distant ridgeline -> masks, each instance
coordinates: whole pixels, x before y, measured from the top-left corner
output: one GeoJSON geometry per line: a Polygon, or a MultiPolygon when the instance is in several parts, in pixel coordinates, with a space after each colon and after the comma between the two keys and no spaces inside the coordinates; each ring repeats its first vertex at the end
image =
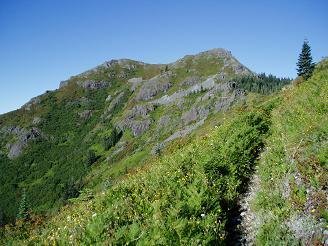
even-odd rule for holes
{"type": "MultiPolygon", "coordinates": [[[[135,168],[141,166],[156,155],[161,155],[170,144],[177,139],[186,137],[202,131],[206,126],[215,124],[224,118],[224,114],[234,105],[246,100],[251,92],[266,94],[273,92],[290,83],[290,79],[280,79],[270,75],[256,75],[240,63],[229,51],[222,49],[214,49],[194,55],[188,55],[171,64],[150,64],[126,59],[109,61],[95,68],[62,82],[59,89],[51,91],[32,99],[20,109],[0,116],[0,225],[15,221],[23,195],[26,207],[31,215],[40,214],[45,215],[54,213],[71,198],[77,197],[82,189],[91,189],[95,192],[106,190],[135,168]]],[[[259,98],[265,95],[256,94],[259,98]]]]}

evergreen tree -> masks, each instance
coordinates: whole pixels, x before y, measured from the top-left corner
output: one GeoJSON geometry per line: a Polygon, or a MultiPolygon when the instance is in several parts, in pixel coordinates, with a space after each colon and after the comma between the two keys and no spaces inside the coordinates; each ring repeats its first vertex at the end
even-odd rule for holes
{"type": "Polygon", "coordinates": [[[95,151],[90,149],[88,152],[87,161],[87,165],[90,166],[97,160],[97,155],[96,157],[95,151]]]}
{"type": "Polygon", "coordinates": [[[22,197],[21,200],[17,216],[17,219],[22,219],[24,220],[29,219],[30,216],[28,202],[27,203],[26,191],[27,190],[23,189],[22,197]]]}
{"type": "Polygon", "coordinates": [[[298,76],[302,76],[304,79],[308,79],[311,76],[314,69],[314,64],[312,61],[311,49],[307,40],[305,40],[302,47],[302,50],[299,56],[297,64],[297,72],[298,76]]]}
{"type": "Polygon", "coordinates": [[[120,129],[119,131],[114,127],[111,132],[110,136],[104,138],[103,144],[104,148],[106,151],[110,149],[111,147],[115,146],[118,141],[119,141],[122,136],[123,133],[120,129]]]}

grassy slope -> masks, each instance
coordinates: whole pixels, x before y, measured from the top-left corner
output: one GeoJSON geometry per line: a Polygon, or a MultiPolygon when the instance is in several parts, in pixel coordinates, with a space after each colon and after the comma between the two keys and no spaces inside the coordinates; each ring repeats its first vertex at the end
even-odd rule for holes
{"type": "Polygon", "coordinates": [[[129,174],[121,181],[94,197],[89,192],[83,195],[42,226],[32,229],[26,224],[18,232],[7,227],[8,240],[17,243],[46,243],[73,244],[82,242],[86,244],[94,243],[117,244],[128,243],[146,245],[177,243],[182,244],[203,244],[224,243],[228,236],[227,220],[229,219],[229,210],[235,206],[238,196],[244,189],[247,179],[251,173],[269,126],[269,112],[267,108],[260,107],[250,110],[239,108],[237,114],[206,135],[188,144],[179,144],[173,145],[166,155],[149,161],[142,169],[137,170],[135,174],[129,174]]]}
{"type": "MultiPolygon", "coordinates": [[[[101,193],[93,194],[88,190],[57,215],[45,222],[19,224],[15,229],[7,225],[5,242],[17,244],[40,243],[49,244],[54,241],[61,244],[76,243],[129,243],[152,244],[159,243],[166,244],[171,242],[186,244],[191,242],[195,244],[224,243],[228,237],[229,210],[233,208],[249,177],[259,151],[263,144],[271,119],[272,123],[271,130],[272,136],[268,138],[266,151],[261,157],[259,172],[261,183],[261,190],[253,204],[254,209],[262,221],[257,238],[259,244],[287,243],[296,243],[303,238],[295,236],[287,222],[308,211],[318,218],[325,217],[326,204],[322,198],[323,190],[327,185],[327,74],[327,62],[322,62],[312,79],[294,88],[288,89],[259,106],[243,106],[234,111],[219,127],[209,131],[205,136],[190,143],[172,144],[170,149],[163,157],[147,160],[143,168],[129,174],[115,184],[108,183],[105,190],[101,193]],[[315,201],[319,204],[311,206],[306,204],[308,200],[315,201]],[[287,193],[285,189],[286,179],[289,189],[287,193]],[[312,187],[310,192],[306,192],[307,187],[312,187]],[[292,178],[301,176],[297,181],[292,178]],[[308,199],[310,195],[316,198],[308,199]],[[270,113],[273,108],[272,119],[270,113]]],[[[142,154],[126,159],[126,166],[132,166],[144,158],[142,154]]],[[[213,121],[209,120],[205,127],[211,126],[213,121]]],[[[125,170],[117,170],[114,165],[114,170],[122,174],[125,170]]],[[[321,240],[319,234],[312,240],[321,240]]],[[[307,233],[310,228],[303,228],[307,233]]],[[[198,131],[202,134],[204,127],[198,131]]]]}
{"type": "MultiPolygon", "coordinates": [[[[124,65],[132,65],[136,68],[130,70],[117,64],[107,68],[101,67],[96,70],[70,78],[68,85],[58,90],[46,93],[39,97],[41,99],[40,103],[32,106],[30,111],[20,109],[0,116],[0,128],[7,126],[17,126],[29,129],[34,126],[30,124],[35,116],[40,117],[43,121],[37,126],[47,137],[41,141],[35,141],[26,148],[21,156],[13,160],[9,160],[6,156],[7,152],[6,143],[16,139],[6,135],[0,142],[0,166],[3,171],[0,175],[0,196],[2,197],[0,205],[0,225],[14,221],[23,189],[27,190],[30,205],[35,213],[44,214],[56,209],[66,203],[67,198],[74,197],[83,186],[102,188],[109,178],[113,180],[125,173],[127,169],[141,164],[149,153],[154,142],[153,137],[153,132],[149,131],[137,138],[132,138],[127,130],[123,135],[122,142],[126,142],[126,148],[109,163],[105,160],[115,148],[105,151],[102,145],[103,139],[111,130],[114,123],[119,120],[125,112],[134,106],[135,102],[128,102],[134,95],[129,92],[127,80],[132,77],[142,76],[143,79],[149,79],[161,73],[165,67],[158,65],[145,65],[132,61],[126,61],[124,65]],[[78,86],[73,82],[92,79],[110,81],[111,87],[99,90],[87,91],[78,86]],[[111,113],[110,119],[106,120],[99,118],[110,103],[104,101],[109,94],[114,97],[122,91],[126,91],[124,99],[111,113]],[[88,149],[94,149],[99,158],[92,168],[86,166],[88,149]],[[92,116],[87,120],[83,120],[77,115],[84,110],[93,110],[92,116]],[[140,145],[145,148],[139,154],[140,145]],[[119,76],[124,74],[124,78],[119,76]]],[[[215,74],[221,67],[223,62],[214,59],[207,67],[208,71],[203,70],[205,58],[201,56],[192,67],[195,71],[191,73],[185,73],[186,68],[181,67],[182,75],[177,72],[173,79],[175,82],[172,88],[176,90],[180,87],[176,84],[190,74],[196,73],[202,76],[211,71],[215,74]]],[[[163,133],[159,132],[155,139],[163,139],[163,133]]],[[[163,113],[155,112],[159,118],[163,113]]]]}
{"type": "Polygon", "coordinates": [[[268,140],[266,150],[261,159],[259,167],[259,175],[261,182],[261,187],[253,204],[253,208],[260,224],[257,235],[257,244],[262,245],[293,244],[297,245],[301,242],[313,244],[323,240],[320,228],[327,227],[327,216],[328,150],[328,62],[327,60],[318,65],[314,75],[307,81],[283,91],[280,96],[283,100],[280,106],[272,112],[272,134],[268,140]]]}

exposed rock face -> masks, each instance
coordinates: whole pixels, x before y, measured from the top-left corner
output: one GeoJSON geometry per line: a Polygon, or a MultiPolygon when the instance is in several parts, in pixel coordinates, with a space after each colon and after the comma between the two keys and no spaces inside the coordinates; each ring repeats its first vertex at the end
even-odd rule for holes
{"type": "Polygon", "coordinates": [[[41,123],[42,121],[42,119],[41,118],[36,116],[35,118],[34,116],[32,123],[33,125],[37,125],[41,123]]]}
{"type": "Polygon", "coordinates": [[[84,120],[89,119],[92,115],[93,111],[91,110],[85,110],[79,113],[78,114],[80,118],[84,120]]]}
{"type": "Polygon", "coordinates": [[[161,117],[158,122],[157,127],[157,128],[161,129],[167,127],[170,123],[171,119],[169,115],[165,115],[161,117]]]}
{"type": "Polygon", "coordinates": [[[210,112],[210,109],[212,109],[208,106],[200,106],[198,107],[194,107],[188,111],[184,113],[183,114],[181,118],[184,124],[186,125],[193,121],[194,121],[200,118],[201,119],[206,118],[210,112]]]}
{"type": "Polygon", "coordinates": [[[144,119],[146,120],[136,121],[132,121],[127,124],[128,127],[131,128],[132,132],[135,137],[138,136],[142,135],[146,130],[148,130],[152,122],[150,119],[144,119]]]}
{"type": "Polygon", "coordinates": [[[28,102],[21,107],[28,111],[30,111],[32,106],[40,104],[41,100],[39,96],[37,97],[32,98],[32,99],[28,102]]]}
{"type": "Polygon", "coordinates": [[[138,116],[146,117],[151,111],[154,111],[155,107],[154,105],[150,104],[146,104],[144,105],[138,105],[134,106],[131,110],[131,113],[129,114],[129,118],[136,118],[138,116]]]}
{"type": "Polygon", "coordinates": [[[111,84],[107,81],[99,81],[91,80],[87,80],[85,81],[78,81],[77,84],[87,90],[94,90],[104,88],[110,85],[111,84]]]}
{"type": "Polygon", "coordinates": [[[7,144],[6,146],[9,151],[8,155],[7,155],[9,159],[12,159],[19,156],[22,152],[24,148],[28,145],[28,143],[40,137],[41,137],[41,133],[39,129],[35,128],[33,128],[30,130],[25,130],[18,128],[15,127],[11,132],[13,134],[14,134],[18,135],[18,139],[16,142],[11,144],[7,144]]]}
{"type": "Polygon", "coordinates": [[[108,95],[105,101],[107,102],[111,101],[112,97],[111,95],[108,95]]]}
{"type": "Polygon", "coordinates": [[[201,78],[197,76],[190,76],[188,77],[179,83],[182,86],[191,86],[197,84],[201,82],[201,78]]]}
{"type": "Polygon", "coordinates": [[[66,81],[61,81],[59,87],[60,88],[62,88],[68,85],[69,84],[69,80],[64,80],[66,81]]]}
{"type": "Polygon", "coordinates": [[[141,135],[146,131],[148,130],[152,123],[152,120],[147,118],[145,119],[138,120],[132,119],[125,120],[122,122],[118,123],[118,128],[123,129],[131,129],[134,137],[135,136],[136,137],[141,135]]]}
{"type": "Polygon", "coordinates": [[[192,109],[184,113],[183,114],[181,118],[185,125],[186,123],[186,125],[190,122],[195,121],[198,117],[198,113],[196,108],[192,108],[192,109]]]}
{"type": "Polygon", "coordinates": [[[251,74],[251,71],[249,70],[235,59],[236,58],[231,57],[231,59],[225,59],[224,62],[224,67],[231,67],[235,73],[236,74],[238,75],[243,74],[251,74]]]}
{"type": "Polygon", "coordinates": [[[198,122],[192,125],[190,125],[184,128],[183,129],[176,132],[166,139],[165,138],[164,143],[170,142],[171,141],[177,138],[183,137],[190,133],[190,132],[194,130],[200,126],[204,124],[205,120],[206,119],[203,119],[198,122]]]}
{"type": "Polygon", "coordinates": [[[131,129],[134,136],[139,136],[145,132],[147,130],[148,130],[152,122],[152,120],[148,117],[150,112],[154,110],[155,106],[151,104],[147,104],[143,105],[137,105],[132,108],[129,112],[125,118],[120,124],[120,128],[124,129],[129,128],[131,129]]]}
{"type": "Polygon", "coordinates": [[[1,133],[8,134],[12,134],[17,135],[25,133],[26,131],[25,129],[21,128],[18,126],[8,126],[10,127],[5,127],[1,129],[1,133]]]}
{"type": "Polygon", "coordinates": [[[151,151],[151,154],[154,155],[159,155],[161,150],[162,149],[166,146],[165,145],[164,143],[158,143],[154,145],[151,151]]]}
{"type": "Polygon", "coordinates": [[[144,100],[148,100],[155,96],[159,93],[161,92],[165,92],[173,85],[171,84],[169,75],[165,74],[166,75],[159,75],[143,83],[136,97],[137,100],[140,101],[144,100]]]}
{"type": "Polygon", "coordinates": [[[133,61],[128,59],[122,59],[116,60],[114,59],[109,61],[104,62],[101,66],[107,68],[109,68],[117,66],[117,65],[130,71],[133,71],[136,67],[137,64],[143,64],[145,63],[133,61]]]}
{"type": "Polygon", "coordinates": [[[136,87],[144,80],[140,77],[138,78],[132,78],[128,80],[128,83],[132,84],[131,85],[131,91],[135,91],[136,87]]]}
{"type": "Polygon", "coordinates": [[[121,92],[117,95],[111,100],[109,105],[105,110],[102,116],[103,118],[106,117],[106,118],[110,117],[111,112],[122,102],[124,98],[124,94],[126,93],[123,92],[121,92]]]}
{"type": "MultiPolygon", "coordinates": [[[[123,59],[115,60],[117,59],[113,59],[109,61],[106,61],[102,64],[96,67],[86,71],[78,75],[78,76],[83,77],[87,77],[87,75],[97,72],[101,69],[103,69],[114,68],[118,66],[121,68],[123,68],[129,71],[134,71],[132,70],[136,69],[137,65],[144,65],[145,63],[137,61],[130,60],[128,59],[123,59]]],[[[109,74],[109,78],[119,77],[114,71],[113,72],[109,74]]],[[[120,77],[121,76],[124,74],[124,77],[126,77],[126,73],[121,73],[120,77]]]]}
{"type": "Polygon", "coordinates": [[[203,82],[190,87],[189,88],[185,90],[181,90],[176,92],[169,96],[170,95],[165,95],[162,97],[158,99],[153,101],[152,103],[162,105],[164,105],[172,103],[180,99],[193,93],[197,93],[202,91],[205,90],[211,89],[217,85],[215,82],[215,76],[211,76],[203,82]]]}

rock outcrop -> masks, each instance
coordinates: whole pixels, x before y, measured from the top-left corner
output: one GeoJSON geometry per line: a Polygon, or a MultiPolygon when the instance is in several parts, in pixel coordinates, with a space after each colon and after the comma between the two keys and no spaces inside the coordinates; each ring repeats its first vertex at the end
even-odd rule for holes
{"type": "Polygon", "coordinates": [[[104,88],[110,86],[110,83],[107,81],[99,81],[91,80],[87,80],[85,81],[78,81],[77,84],[87,90],[94,90],[104,88]]]}
{"type": "Polygon", "coordinates": [[[136,78],[132,78],[128,80],[128,83],[132,84],[131,85],[131,91],[135,91],[136,87],[144,80],[140,77],[136,78]]]}
{"type": "Polygon", "coordinates": [[[177,131],[173,134],[167,138],[165,139],[163,143],[166,143],[172,141],[177,138],[183,137],[187,135],[200,126],[204,124],[205,120],[206,119],[202,119],[194,124],[192,124],[183,128],[183,129],[177,131]]]}
{"type": "Polygon", "coordinates": [[[30,101],[23,105],[22,108],[23,108],[28,111],[30,111],[33,106],[40,104],[41,100],[40,96],[36,96],[38,97],[35,97],[31,99],[30,100],[30,101]]]}
{"type": "Polygon", "coordinates": [[[134,106],[124,118],[125,119],[121,122],[119,127],[122,129],[127,129],[127,128],[131,129],[134,136],[136,137],[141,135],[147,130],[148,130],[153,121],[149,118],[149,113],[155,110],[155,106],[151,104],[146,104],[142,105],[138,105],[134,106]]]}
{"type": "Polygon", "coordinates": [[[32,124],[35,125],[39,125],[42,121],[42,119],[40,117],[36,116],[35,116],[32,121],[32,124]]]}
{"type": "Polygon", "coordinates": [[[173,85],[170,81],[170,77],[167,73],[163,75],[159,75],[147,81],[143,82],[136,97],[137,100],[140,101],[148,100],[152,98],[161,92],[165,92],[173,85]]]}
{"type": "Polygon", "coordinates": [[[132,132],[135,137],[142,135],[146,130],[148,130],[152,122],[150,119],[146,119],[144,120],[138,120],[132,121],[127,124],[128,127],[131,128],[132,132]]]}
{"type": "Polygon", "coordinates": [[[79,117],[83,120],[87,120],[88,119],[92,116],[93,112],[92,110],[85,110],[83,111],[79,113],[78,112],[79,117]]]}
{"type": "Polygon", "coordinates": [[[69,80],[64,80],[66,81],[61,81],[59,87],[60,88],[62,88],[68,85],[69,84],[69,80]]]}
{"type": "Polygon", "coordinates": [[[197,107],[193,107],[188,111],[182,114],[181,120],[183,121],[184,125],[188,125],[189,123],[197,120],[198,119],[203,119],[207,117],[210,112],[211,108],[211,107],[203,105],[197,107]]]}
{"type": "Polygon", "coordinates": [[[33,127],[32,129],[28,130],[22,129],[18,127],[13,127],[9,130],[11,134],[15,134],[17,136],[17,140],[13,143],[10,143],[6,145],[7,148],[9,152],[7,156],[8,156],[9,160],[19,156],[22,152],[24,148],[28,145],[28,143],[40,137],[41,137],[41,131],[38,129],[33,127]]]}
{"type": "Polygon", "coordinates": [[[192,86],[196,84],[199,84],[201,82],[201,78],[198,76],[190,76],[188,77],[179,83],[180,86],[192,86]]]}
{"type": "Polygon", "coordinates": [[[110,97],[110,103],[109,105],[105,110],[102,116],[102,118],[106,118],[110,117],[111,112],[123,101],[125,93],[123,92],[125,91],[121,92],[112,99],[112,97],[110,97]]]}

